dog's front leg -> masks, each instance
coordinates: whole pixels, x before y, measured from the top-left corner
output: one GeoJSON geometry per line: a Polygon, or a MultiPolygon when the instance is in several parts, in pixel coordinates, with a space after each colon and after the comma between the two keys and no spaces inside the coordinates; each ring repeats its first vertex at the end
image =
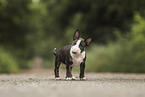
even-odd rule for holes
{"type": "Polygon", "coordinates": [[[72,75],[71,70],[72,72],[72,66],[70,65],[66,65],[66,79],[68,80],[72,79],[72,75]]]}
{"type": "Polygon", "coordinates": [[[84,75],[85,66],[85,62],[82,62],[80,65],[80,78],[81,80],[86,79],[84,75]]]}

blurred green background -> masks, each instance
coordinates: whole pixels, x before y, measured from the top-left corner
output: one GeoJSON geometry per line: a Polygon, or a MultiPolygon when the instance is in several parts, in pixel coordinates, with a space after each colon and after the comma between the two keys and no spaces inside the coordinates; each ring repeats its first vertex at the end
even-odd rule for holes
{"type": "Polygon", "coordinates": [[[58,49],[63,46],[72,43],[72,37],[75,30],[79,29],[83,38],[91,37],[92,41],[91,45],[87,49],[87,62],[86,71],[91,72],[110,72],[145,73],[145,0],[124,0],[126,1],[118,0],[0,0],[0,73],[14,73],[24,69],[39,68],[45,68],[52,69],[54,65],[54,57],[52,52],[55,47],[58,49]]]}

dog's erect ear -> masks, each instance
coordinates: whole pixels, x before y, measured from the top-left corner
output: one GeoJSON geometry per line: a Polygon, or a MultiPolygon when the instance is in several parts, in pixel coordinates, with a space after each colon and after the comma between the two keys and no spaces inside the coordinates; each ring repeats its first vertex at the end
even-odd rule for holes
{"type": "Polygon", "coordinates": [[[74,40],[79,39],[80,35],[79,30],[77,29],[74,34],[73,39],[74,40]]]}
{"type": "Polygon", "coordinates": [[[92,39],[91,38],[87,38],[85,41],[86,42],[86,46],[88,46],[90,43],[92,39]]]}

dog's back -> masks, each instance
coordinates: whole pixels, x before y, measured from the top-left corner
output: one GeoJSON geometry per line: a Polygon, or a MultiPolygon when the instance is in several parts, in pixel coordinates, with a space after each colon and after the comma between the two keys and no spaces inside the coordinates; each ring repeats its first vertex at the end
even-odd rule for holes
{"type": "Polygon", "coordinates": [[[72,45],[67,45],[63,47],[58,50],[58,52],[56,52],[56,55],[57,59],[56,57],[57,60],[62,62],[62,63],[66,65],[70,63],[71,63],[71,61],[70,50],[72,45]]]}
{"type": "Polygon", "coordinates": [[[73,78],[72,75],[71,71],[74,65],[75,66],[80,66],[80,79],[85,79],[84,73],[85,65],[86,57],[85,52],[85,48],[90,44],[91,40],[91,38],[87,38],[87,39],[80,38],[79,30],[75,30],[77,31],[75,32],[73,37],[73,41],[72,45],[67,45],[61,48],[56,52],[56,50],[55,48],[53,52],[55,56],[55,68],[54,70],[55,74],[55,78],[58,79],[59,79],[59,68],[61,63],[65,64],[66,66],[66,79],[71,79],[73,78]]]}

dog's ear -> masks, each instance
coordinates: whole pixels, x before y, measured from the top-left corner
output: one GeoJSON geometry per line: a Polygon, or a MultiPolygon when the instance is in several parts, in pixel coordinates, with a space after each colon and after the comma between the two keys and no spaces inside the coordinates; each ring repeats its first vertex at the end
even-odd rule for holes
{"type": "Polygon", "coordinates": [[[74,34],[73,39],[74,40],[79,39],[80,35],[79,30],[77,29],[74,34]]]}
{"type": "Polygon", "coordinates": [[[87,38],[85,41],[87,47],[89,45],[92,39],[91,38],[87,38]]]}

